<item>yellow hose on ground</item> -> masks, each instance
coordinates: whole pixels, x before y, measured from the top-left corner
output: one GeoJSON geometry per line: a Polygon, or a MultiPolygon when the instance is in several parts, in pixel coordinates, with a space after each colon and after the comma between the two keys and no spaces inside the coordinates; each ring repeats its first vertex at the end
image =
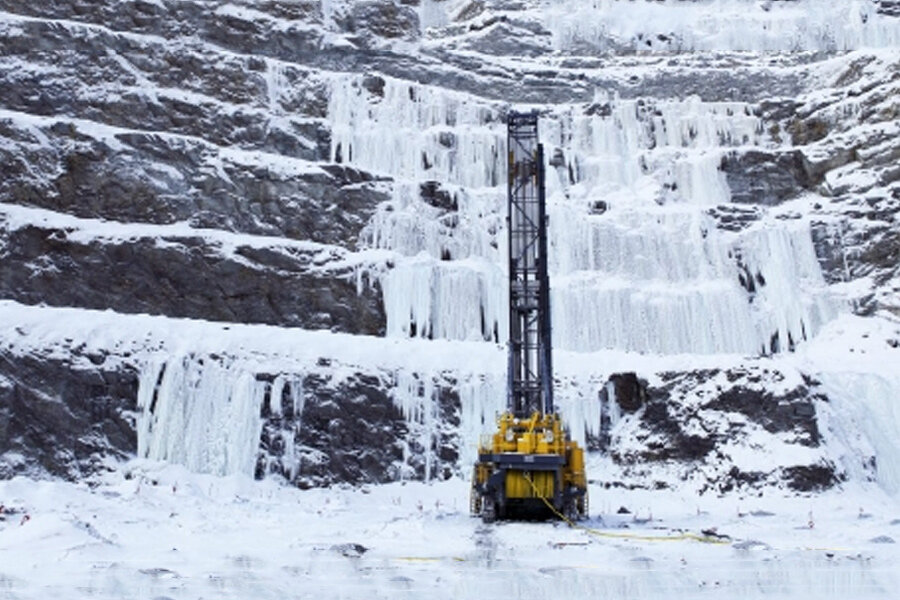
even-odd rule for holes
{"type": "Polygon", "coordinates": [[[534,492],[555,515],[566,523],[572,528],[584,531],[592,535],[599,537],[621,539],[629,539],[643,541],[672,541],[691,540],[706,543],[722,545],[726,545],[731,542],[711,536],[707,536],[690,533],[681,533],[676,535],[666,536],[639,535],[627,533],[610,532],[594,529],[577,524],[560,512],[543,496],[539,492],[529,476],[523,476],[531,485],[534,492]]]}

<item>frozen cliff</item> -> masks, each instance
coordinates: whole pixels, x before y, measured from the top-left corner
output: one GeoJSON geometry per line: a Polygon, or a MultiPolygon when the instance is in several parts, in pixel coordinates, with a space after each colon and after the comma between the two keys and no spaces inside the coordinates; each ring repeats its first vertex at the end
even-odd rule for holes
{"type": "Polygon", "coordinates": [[[893,464],[900,326],[900,104],[900,8],[892,1],[530,1],[432,0],[179,2],[164,0],[27,3],[0,1],[0,454],[0,475],[83,477],[133,456],[171,461],[201,472],[280,477],[303,487],[465,476],[478,438],[504,405],[506,320],[505,115],[509,109],[538,109],[547,165],[553,318],[559,404],[576,437],[588,445],[596,485],[716,491],[776,486],[807,493],[854,480],[900,489],[893,464]]]}

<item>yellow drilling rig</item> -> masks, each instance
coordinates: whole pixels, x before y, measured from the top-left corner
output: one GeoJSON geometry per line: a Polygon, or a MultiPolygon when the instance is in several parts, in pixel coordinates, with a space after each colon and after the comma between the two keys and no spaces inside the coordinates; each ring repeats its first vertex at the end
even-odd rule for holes
{"type": "Polygon", "coordinates": [[[555,518],[578,519],[588,516],[588,498],[583,449],[571,437],[554,408],[548,271],[547,264],[547,222],[544,177],[543,147],[538,141],[538,116],[536,112],[514,113],[508,114],[508,210],[509,288],[509,349],[507,411],[498,417],[497,430],[480,441],[471,489],[471,512],[488,522],[500,519],[555,518]]]}

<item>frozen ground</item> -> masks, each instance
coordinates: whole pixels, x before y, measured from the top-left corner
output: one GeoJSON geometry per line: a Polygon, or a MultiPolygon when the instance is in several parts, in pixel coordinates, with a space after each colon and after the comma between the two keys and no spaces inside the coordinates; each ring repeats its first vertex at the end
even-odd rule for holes
{"type": "Polygon", "coordinates": [[[0,482],[5,521],[0,522],[0,598],[393,598],[588,597],[611,598],[893,598],[900,581],[900,550],[892,540],[900,536],[900,506],[878,488],[855,485],[812,497],[698,497],[679,493],[591,489],[591,534],[559,523],[503,523],[486,526],[468,515],[468,483],[459,479],[434,484],[412,483],[361,488],[301,491],[272,481],[254,482],[236,475],[224,478],[190,473],[177,466],[138,462],[89,484],[16,479],[0,482]],[[726,537],[714,544],[682,536],[711,529],[726,537]],[[631,514],[617,514],[625,506],[631,514]]]}

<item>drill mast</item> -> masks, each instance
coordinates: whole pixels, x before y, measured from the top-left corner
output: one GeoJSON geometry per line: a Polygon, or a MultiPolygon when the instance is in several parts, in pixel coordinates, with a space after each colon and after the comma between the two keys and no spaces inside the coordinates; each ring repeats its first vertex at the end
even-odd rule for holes
{"type": "Polygon", "coordinates": [[[538,143],[537,112],[524,113],[511,113],[508,118],[508,181],[509,307],[509,334],[508,409],[516,418],[528,418],[534,413],[549,414],[554,413],[548,268],[547,270],[547,221],[545,203],[543,145],[538,143]]]}

